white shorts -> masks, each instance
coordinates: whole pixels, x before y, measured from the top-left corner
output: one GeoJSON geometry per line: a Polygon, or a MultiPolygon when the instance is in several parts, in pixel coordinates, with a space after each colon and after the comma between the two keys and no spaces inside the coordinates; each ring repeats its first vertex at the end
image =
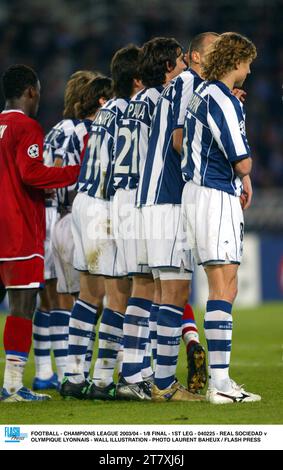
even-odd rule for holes
{"type": "Polygon", "coordinates": [[[192,249],[194,257],[197,263],[205,265],[218,264],[240,264],[243,250],[244,219],[239,197],[233,196],[225,192],[210,188],[197,185],[190,181],[184,187],[182,199],[182,207],[183,225],[186,236],[186,245],[185,249],[192,249]]]}
{"type": "Polygon", "coordinates": [[[59,215],[57,211],[57,207],[52,206],[50,207],[46,207],[46,238],[44,244],[45,255],[44,256],[44,276],[45,280],[48,280],[56,278],[56,274],[52,246],[52,233],[54,229],[55,224],[59,218],[59,215]]]}
{"type": "MultiPolygon", "coordinates": [[[[194,268],[191,252],[183,250],[183,238],[181,222],[181,205],[163,204],[162,205],[146,206],[141,209],[142,213],[147,256],[147,261],[150,268],[154,268],[169,273],[174,271],[178,273],[192,273],[194,268]]],[[[143,262],[140,257],[138,262],[143,262]]],[[[191,279],[191,276],[186,277],[191,279]]]]}
{"type": "Polygon", "coordinates": [[[122,269],[119,262],[116,243],[114,241],[111,217],[112,207],[112,202],[101,199],[94,198],[82,192],[77,194],[73,203],[72,214],[72,230],[75,248],[73,262],[76,269],[80,271],[88,271],[92,274],[113,277],[125,276],[126,274],[122,269]]]}
{"type": "Polygon", "coordinates": [[[150,274],[151,272],[150,268],[146,265],[139,265],[138,260],[138,248],[141,238],[142,240],[141,223],[141,211],[135,207],[136,193],[136,189],[126,190],[121,188],[116,191],[113,201],[113,221],[114,235],[118,251],[119,263],[123,272],[130,276],[140,274],[150,274]]]}
{"type": "Polygon", "coordinates": [[[178,268],[180,269],[172,268],[162,268],[158,269],[152,269],[153,275],[154,280],[159,279],[162,281],[174,280],[188,280],[188,281],[192,280],[192,272],[184,271],[184,268],[178,268]]]}
{"type": "Polygon", "coordinates": [[[71,213],[66,215],[57,222],[56,223],[53,231],[52,238],[55,267],[57,280],[57,293],[68,293],[72,294],[80,291],[80,277],[78,272],[73,268],[74,242],[71,229],[71,213]]]}

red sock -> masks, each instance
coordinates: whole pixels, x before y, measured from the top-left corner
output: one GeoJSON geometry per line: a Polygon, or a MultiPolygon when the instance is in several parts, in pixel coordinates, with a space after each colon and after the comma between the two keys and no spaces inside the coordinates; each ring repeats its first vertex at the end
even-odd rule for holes
{"type": "Polygon", "coordinates": [[[182,318],[182,337],[186,345],[187,351],[188,351],[190,347],[194,344],[198,343],[198,331],[197,326],[195,320],[194,313],[192,307],[188,304],[186,304],[182,318]]]}
{"type": "Polygon", "coordinates": [[[190,304],[186,304],[182,318],[183,321],[186,321],[191,320],[191,322],[195,323],[195,319],[193,310],[190,304]]]}
{"type": "Polygon", "coordinates": [[[3,340],[6,353],[11,351],[28,355],[31,347],[32,339],[32,320],[27,319],[11,315],[7,317],[4,331],[4,335],[3,340]]]}

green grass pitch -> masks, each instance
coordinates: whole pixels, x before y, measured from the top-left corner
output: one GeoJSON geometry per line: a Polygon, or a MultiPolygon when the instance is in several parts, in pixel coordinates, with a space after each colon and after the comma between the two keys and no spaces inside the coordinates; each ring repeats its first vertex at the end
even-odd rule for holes
{"type": "MultiPolygon", "coordinates": [[[[118,402],[63,401],[57,392],[51,392],[52,401],[43,403],[21,403],[11,404],[0,402],[0,424],[173,424],[283,424],[283,303],[269,303],[253,309],[234,309],[233,349],[232,354],[231,377],[240,384],[245,383],[247,390],[262,395],[262,402],[247,404],[222,405],[216,406],[205,402],[199,403],[162,403],[118,402]]],[[[186,359],[183,345],[182,344],[178,365],[178,378],[182,383],[186,384],[186,359]]],[[[34,365],[32,354],[25,372],[25,385],[30,386],[34,375],[34,365]]],[[[4,354],[2,348],[0,359],[0,379],[2,384],[4,368],[4,354]]],[[[202,332],[203,313],[196,311],[197,321],[202,332]]],[[[2,334],[5,319],[4,315],[0,315],[0,330],[2,334]]]]}

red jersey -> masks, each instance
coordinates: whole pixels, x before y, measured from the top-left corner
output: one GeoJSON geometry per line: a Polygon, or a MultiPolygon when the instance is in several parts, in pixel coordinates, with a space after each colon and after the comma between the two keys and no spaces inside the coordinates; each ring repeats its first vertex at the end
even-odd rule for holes
{"type": "Polygon", "coordinates": [[[45,219],[44,188],[57,188],[67,186],[75,183],[78,177],[80,169],[80,165],[68,166],[61,168],[51,168],[43,165],[43,130],[39,124],[19,110],[9,110],[0,113],[0,261],[27,259],[37,256],[44,257],[45,219]]]}

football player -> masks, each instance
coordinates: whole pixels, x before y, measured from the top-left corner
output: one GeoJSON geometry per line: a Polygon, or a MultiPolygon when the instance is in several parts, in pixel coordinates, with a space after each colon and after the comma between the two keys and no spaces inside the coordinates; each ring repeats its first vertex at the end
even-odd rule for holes
{"type": "MultiPolygon", "coordinates": [[[[182,172],[186,183],[183,191],[182,206],[187,247],[192,249],[196,262],[204,266],[209,286],[209,297],[207,303],[204,327],[207,341],[210,376],[207,400],[215,404],[227,404],[260,401],[260,396],[246,391],[229,377],[229,371],[232,337],[232,306],[237,294],[237,271],[242,258],[244,222],[240,199],[243,189],[242,179],[250,174],[252,163],[250,150],[245,131],[245,116],[242,103],[231,91],[236,87],[241,87],[250,71],[250,65],[256,56],[256,48],[250,40],[239,34],[234,32],[221,34],[213,43],[204,58],[202,66],[202,74],[206,81],[200,84],[194,92],[190,100],[186,116],[183,149],[182,172]]],[[[244,208],[247,201],[245,197],[244,208]]]]}
{"type": "MultiPolygon", "coordinates": [[[[111,73],[113,82],[114,98],[110,100],[98,111],[92,125],[84,157],[83,166],[79,177],[78,192],[73,209],[73,223],[78,241],[75,240],[74,267],[81,271],[86,271],[97,276],[103,276],[105,281],[106,303],[102,316],[99,331],[99,349],[94,371],[94,382],[87,390],[85,381],[76,384],[74,377],[68,376],[62,386],[60,392],[63,397],[85,398],[86,390],[89,398],[113,399],[115,395],[115,386],[113,382],[113,374],[116,363],[117,354],[122,342],[124,314],[126,309],[129,293],[129,282],[118,265],[116,245],[113,238],[111,214],[112,210],[111,198],[114,194],[113,178],[114,150],[117,135],[118,123],[128,103],[130,96],[134,94],[140,86],[137,76],[137,68],[139,52],[139,48],[132,44],[116,52],[111,63],[111,73]],[[76,249],[81,245],[82,249],[76,249]]],[[[93,327],[86,322],[85,331],[93,327]]]]}
{"type": "MultiPolygon", "coordinates": [[[[33,389],[37,390],[49,388],[57,388],[63,377],[67,353],[68,328],[70,315],[74,300],[72,294],[77,295],[79,288],[79,275],[72,267],[72,240],[70,233],[69,217],[63,217],[69,213],[74,193],[74,187],[61,189],[52,197],[46,198],[46,212],[47,234],[45,242],[45,271],[46,287],[41,294],[41,303],[34,316],[34,350],[36,370],[36,375],[33,382],[33,389]],[[51,348],[54,352],[57,374],[53,374],[50,352],[51,348]],[[51,242],[56,227],[55,243],[51,242]]],[[[84,70],[73,73],[67,83],[64,96],[64,104],[63,119],[50,130],[44,139],[44,161],[46,166],[65,166],[79,161],[80,153],[84,143],[84,138],[87,133],[87,127],[76,115],[75,105],[79,102],[85,86],[96,75],[93,71],[84,70]]]]}
{"type": "Polygon", "coordinates": [[[132,98],[120,122],[114,170],[116,193],[114,197],[114,226],[118,252],[122,258],[127,274],[133,277],[132,293],[127,306],[123,330],[124,337],[123,362],[121,374],[117,388],[117,398],[147,400],[151,398],[151,384],[153,372],[151,368],[151,352],[149,338],[149,331],[150,311],[153,310],[152,316],[159,301],[156,294],[153,305],[154,285],[150,269],[145,265],[138,265],[138,253],[142,235],[139,231],[139,212],[135,207],[136,195],[140,174],[144,166],[147,152],[151,121],[156,104],[166,84],[185,69],[181,45],[173,38],[157,37],[144,44],[142,48],[139,68],[140,76],[144,88],[132,98]]]}
{"type": "Polygon", "coordinates": [[[49,395],[43,395],[35,393],[23,386],[23,375],[32,341],[32,320],[36,304],[36,299],[39,288],[44,282],[44,255],[45,221],[44,189],[62,187],[72,184],[77,180],[80,166],[75,165],[64,168],[49,168],[43,165],[43,130],[33,118],[37,113],[40,97],[40,83],[36,73],[30,68],[24,65],[15,65],[6,70],[2,78],[3,89],[6,101],[4,110],[0,115],[0,162],[1,184],[0,211],[0,284],[5,286],[8,291],[10,313],[6,321],[4,332],[4,346],[6,353],[6,360],[3,389],[0,398],[8,402],[27,401],[39,401],[50,399],[49,395]]]}

